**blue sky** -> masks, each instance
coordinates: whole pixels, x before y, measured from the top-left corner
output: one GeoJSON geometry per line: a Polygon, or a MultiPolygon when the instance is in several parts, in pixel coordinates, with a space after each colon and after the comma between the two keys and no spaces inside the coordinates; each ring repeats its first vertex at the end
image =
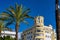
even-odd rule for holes
{"type": "Polygon", "coordinates": [[[60,0],[59,1],[59,6],[60,4],[60,0]]]}
{"type": "MultiPolygon", "coordinates": [[[[9,8],[10,5],[14,6],[16,4],[14,3],[22,4],[24,8],[30,8],[31,13],[30,11],[29,15],[33,17],[40,15],[38,16],[44,16],[45,21],[44,19],[45,22],[43,23],[48,26],[50,23],[52,25],[54,29],[56,29],[56,25],[55,16],[55,0],[0,0],[0,13],[4,11],[5,11],[6,8],[9,8]]],[[[31,19],[27,19],[27,20],[29,23],[29,25],[27,25],[23,23],[21,23],[19,31],[22,31],[27,29],[34,25],[34,21],[31,19]]],[[[10,28],[14,29],[14,25],[12,25],[8,27],[10,27],[10,28]]]]}

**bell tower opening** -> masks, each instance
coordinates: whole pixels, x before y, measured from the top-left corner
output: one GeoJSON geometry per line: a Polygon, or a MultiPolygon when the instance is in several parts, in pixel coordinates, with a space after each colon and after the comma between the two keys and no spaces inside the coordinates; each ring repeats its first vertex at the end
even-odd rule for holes
{"type": "Polygon", "coordinates": [[[42,26],[44,26],[44,17],[42,16],[38,16],[36,17],[35,18],[35,25],[42,26]]]}

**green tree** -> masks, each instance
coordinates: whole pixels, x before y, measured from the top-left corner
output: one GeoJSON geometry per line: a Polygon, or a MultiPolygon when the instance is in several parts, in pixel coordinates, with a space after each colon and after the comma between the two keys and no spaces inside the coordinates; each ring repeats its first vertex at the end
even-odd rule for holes
{"type": "Polygon", "coordinates": [[[0,40],[4,40],[3,39],[0,35],[0,40]]]}
{"type": "Polygon", "coordinates": [[[0,19],[1,20],[7,21],[8,20],[7,26],[8,25],[13,23],[17,24],[15,26],[16,36],[16,40],[18,40],[18,30],[20,26],[21,21],[22,22],[27,23],[29,22],[25,21],[26,18],[32,18],[33,20],[33,17],[29,16],[27,13],[31,12],[30,11],[29,7],[28,9],[23,9],[22,5],[20,5],[16,4],[15,7],[11,6],[9,7],[11,8],[6,9],[8,10],[4,12],[0,15],[2,16],[0,19]]]}
{"type": "Polygon", "coordinates": [[[1,37],[1,32],[2,28],[1,30],[2,26],[2,22],[0,22],[0,35],[1,37]]]}
{"type": "Polygon", "coordinates": [[[5,36],[4,35],[3,40],[13,40],[15,39],[9,36],[5,36]]]}
{"type": "Polygon", "coordinates": [[[1,31],[7,30],[12,31],[11,29],[5,26],[6,23],[4,21],[0,20],[0,37],[1,35],[1,31]]]}
{"type": "Polygon", "coordinates": [[[0,20],[0,35],[1,37],[1,32],[5,27],[4,26],[4,22],[0,20]]]}

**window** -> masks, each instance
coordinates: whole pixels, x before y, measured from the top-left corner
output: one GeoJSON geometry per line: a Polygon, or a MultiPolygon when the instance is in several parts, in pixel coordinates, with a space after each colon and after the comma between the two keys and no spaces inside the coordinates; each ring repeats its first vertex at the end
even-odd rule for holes
{"type": "Polygon", "coordinates": [[[26,35],[25,33],[24,36],[26,35]]]}
{"type": "Polygon", "coordinates": [[[44,31],[38,30],[36,31],[38,32],[42,32],[44,31]]]}
{"type": "Polygon", "coordinates": [[[29,34],[30,34],[30,32],[26,33],[29,34]]]}
{"type": "Polygon", "coordinates": [[[40,27],[38,24],[37,27],[40,27]]]}
{"type": "Polygon", "coordinates": [[[38,40],[45,40],[42,38],[38,39],[40,38],[35,39],[38,40]]]}
{"type": "Polygon", "coordinates": [[[31,35],[27,36],[26,36],[28,40],[32,39],[33,36],[31,35]]]}
{"type": "Polygon", "coordinates": [[[43,36],[45,35],[41,33],[40,35],[39,33],[39,36],[43,36]]]}
{"type": "Polygon", "coordinates": [[[49,31],[45,31],[45,33],[49,33],[49,31]]]}
{"type": "Polygon", "coordinates": [[[37,38],[36,40],[41,40],[37,38]]]}
{"type": "Polygon", "coordinates": [[[51,36],[47,35],[46,36],[47,38],[51,38],[51,36]]]}
{"type": "Polygon", "coordinates": [[[31,32],[32,34],[32,31],[31,32]]]}
{"type": "Polygon", "coordinates": [[[38,17],[38,21],[40,24],[40,17],[38,17]]]}
{"type": "Polygon", "coordinates": [[[41,34],[36,34],[36,36],[44,36],[44,34],[40,33],[41,34]]]}
{"type": "Polygon", "coordinates": [[[41,30],[37,30],[37,32],[41,32],[41,30]]]}
{"type": "Polygon", "coordinates": [[[32,36],[31,37],[32,39],[32,36]]]}

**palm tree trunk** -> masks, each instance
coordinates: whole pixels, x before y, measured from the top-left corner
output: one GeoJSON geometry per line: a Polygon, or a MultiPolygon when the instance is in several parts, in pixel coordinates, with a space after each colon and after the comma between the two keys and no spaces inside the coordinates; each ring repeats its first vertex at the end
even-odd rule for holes
{"type": "Polygon", "coordinates": [[[18,23],[16,23],[15,32],[16,30],[16,34],[15,37],[16,35],[16,40],[18,40],[18,27],[19,27],[18,23]]]}
{"type": "Polygon", "coordinates": [[[0,38],[1,36],[1,25],[0,27],[0,38]]]}
{"type": "Polygon", "coordinates": [[[0,38],[1,36],[1,29],[0,31],[0,38]]]}
{"type": "Polygon", "coordinates": [[[58,1],[60,0],[56,0],[56,28],[57,36],[57,40],[60,40],[60,20],[59,16],[60,16],[58,8],[58,4],[59,2],[58,1]]]}

